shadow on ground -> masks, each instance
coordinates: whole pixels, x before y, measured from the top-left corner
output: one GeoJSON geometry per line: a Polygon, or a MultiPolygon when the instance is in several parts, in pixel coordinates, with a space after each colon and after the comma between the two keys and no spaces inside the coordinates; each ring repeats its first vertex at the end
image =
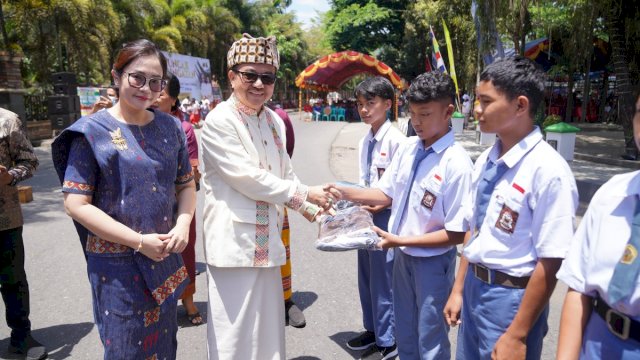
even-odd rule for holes
{"type": "Polygon", "coordinates": [[[194,302],[195,306],[197,307],[198,311],[202,318],[203,323],[199,325],[195,325],[190,322],[185,308],[180,300],[177,311],[178,323],[179,328],[198,326],[206,326],[207,318],[207,302],[203,301],[198,302],[194,302]]]}
{"type": "Polygon", "coordinates": [[[292,299],[299,308],[303,311],[308,308],[318,299],[318,295],[313,292],[301,291],[297,291],[292,294],[292,299]]]}
{"type": "MultiPolygon", "coordinates": [[[[32,331],[33,337],[42,343],[46,347],[49,354],[48,359],[55,360],[71,358],[71,353],[74,347],[79,341],[90,333],[94,325],[92,322],[82,322],[84,323],[55,325],[47,328],[36,329],[32,331]]],[[[15,355],[9,354],[7,349],[11,340],[7,338],[0,341],[0,358],[16,358],[20,359],[23,357],[15,357],[15,355]]]]}
{"type": "Polygon", "coordinates": [[[357,332],[350,331],[346,332],[340,332],[328,337],[332,340],[339,346],[348,354],[355,359],[360,357],[362,351],[353,351],[346,347],[346,342],[361,334],[357,332]]]}

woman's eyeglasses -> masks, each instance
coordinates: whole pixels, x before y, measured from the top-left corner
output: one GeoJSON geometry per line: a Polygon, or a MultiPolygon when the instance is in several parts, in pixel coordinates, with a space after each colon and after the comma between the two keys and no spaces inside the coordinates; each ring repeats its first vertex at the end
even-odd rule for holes
{"type": "Polygon", "coordinates": [[[240,75],[242,81],[246,83],[255,83],[260,77],[261,82],[265,85],[270,85],[274,84],[277,78],[275,74],[270,73],[266,73],[260,74],[253,72],[247,72],[236,70],[231,70],[240,75]]]}
{"type": "MultiPolygon", "coordinates": [[[[122,72],[128,75],[128,82],[130,86],[138,89],[143,87],[147,83],[147,79],[144,75],[137,73],[128,73],[122,72]]],[[[150,78],[148,83],[151,91],[156,92],[160,92],[166,87],[167,81],[163,79],[159,78],[150,78]]]]}

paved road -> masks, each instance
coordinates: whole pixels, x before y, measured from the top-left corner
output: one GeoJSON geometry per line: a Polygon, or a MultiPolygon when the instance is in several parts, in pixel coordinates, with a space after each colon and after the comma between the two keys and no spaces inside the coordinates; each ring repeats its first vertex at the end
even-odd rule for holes
{"type": "MultiPolygon", "coordinates": [[[[27,271],[31,287],[32,321],[35,335],[49,347],[50,359],[102,359],[102,351],[96,329],[93,325],[90,289],[86,275],[86,265],[71,221],[64,213],[62,198],[50,159],[50,151],[46,145],[36,149],[41,165],[35,177],[26,183],[34,187],[34,201],[23,206],[26,222],[24,234],[27,257],[27,271]]],[[[317,225],[309,223],[295,213],[291,217],[294,300],[304,309],[308,325],[303,329],[287,328],[287,359],[353,359],[359,355],[346,349],[343,345],[348,338],[362,330],[356,279],[356,257],[354,252],[338,253],[326,253],[315,250],[312,243],[317,233],[317,225]]],[[[331,123],[305,123],[293,117],[297,140],[293,161],[297,173],[304,183],[317,184],[337,180],[355,180],[357,173],[356,151],[357,141],[368,129],[361,124],[331,123]]],[[[206,359],[206,326],[189,327],[181,316],[179,338],[178,359],[206,359]]],[[[544,351],[543,359],[552,359],[555,349],[558,317],[565,288],[562,284],[557,290],[552,301],[550,328],[544,351]]],[[[197,277],[196,303],[204,316],[206,307],[206,277],[202,274],[197,277]]],[[[6,358],[9,330],[4,324],[0,328],[0,358],[6,358]]],[[[196,248],[199,269],[204,272],[201,239],[199,234],[196,248]]],[[[198,233],[201,234],[202,193],[198,193],[198,233]]],[[[451,330],[451,339],[455,344],[455,330],[451,330]]],[[[4,305],[0,303],[0,313],[4,313],[4,305]]],[[[179,314],[184,316],[184,310],[180,305],[179,314]]]]}

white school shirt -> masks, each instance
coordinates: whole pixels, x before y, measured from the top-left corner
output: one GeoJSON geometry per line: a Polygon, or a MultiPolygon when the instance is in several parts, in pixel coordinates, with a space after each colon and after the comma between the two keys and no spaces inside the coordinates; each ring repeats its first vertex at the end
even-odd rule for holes
{"type": "Polygon", "coordinates": [[[374,138],[371,130],[360,140],[359,145],[360,162],[359,163],[359,181],[360,185],[365,186],[367,181],[366,177],[367,157],[369,143],[373,138],[377,141],[373,148],[369,182],[369,186],[374,185],[380,178],[389,166],[401,143],[407,141],[407,137],[403,134],[387,119],[378,130],[374,138]]]}
{"type": "Polygon", "coordinates": [[[472,193],[468,200],[472,205],[465,208],[473,210],[467,216],[474,233],[462,253],[471,263],[478,264],[518,277],[531,276],[539,258],[565,258],[574,230],[575,211],[578,205],[578,191],[572,171],[559,153],[543,140],[539,127],[536,128],[498,160],[501,144],[499,140],[477,159],[473,175],[472,193]],[[509,168],[497,182],[487,208],[483,224],[476,224],[476,194],[479,181],[484,172],[488,159],[496,164],[505,163],[509,168]]]}
{"type": "MultiPolygon", "coordinates": [[[[465,150],[455,142],[453,131],[451,130],[430,147],[435,151],[422,160],[418,167],[405,212],[397,231],[399,236],[419,235],[444,229],[456,232],[465,232],[469,230],[463,207],[463,199],[469,195],[473,165],[465,150]]],[[[393,199],[389,225],[394,224],[395,219],[401,213],[400,205],[405,190],[409,185],[409,177],[416,152],[423,146],[423,141],[415,135],[401,145],[390,166],[375,186],[393,199]]],[[[420,257],[438,256],[448,251],[454,246],[438,247],[416,247],[402,246],[401,250],[408,255],[420,257]]]]}
{"type": "Polygon", "coordinates": [[[631,224],[633,220],[636,202],[640,193],[640,170],[615,176],[602,186],[593,197],[572,241],[570,249],[556,277],[564,282],[570,287],[579,292],[592,297],[597,295],[616,310],[640,320],[640,278],[636,279],[634,290],[630,298],[621,299],[618,303],[612,304],[609,299],[608,287],[616,266],[620,260],[631,235],[631,224]]]}

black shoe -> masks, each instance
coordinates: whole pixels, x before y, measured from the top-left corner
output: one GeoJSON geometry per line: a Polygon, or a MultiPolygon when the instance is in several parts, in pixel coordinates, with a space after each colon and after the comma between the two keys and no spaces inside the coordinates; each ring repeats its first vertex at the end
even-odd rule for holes
{"type": "Polygon", "coordinates": [[[13,340],[9,346],[9,352],[15,354],[19,354],[26,355],[25,359],[30,360],[41,360],[47,358],[48,354],[44,346],[36,340],[29,334],[23,341],[14,343],[13,340]]]}
{"type": "Polygon", "coordinates": [[[304,315],[301,309],[293,302],[293,301],[289,300],[285,302],[285,322],[293,327],[298,328],[304,328],[306,325],[306,320],[304,315]]]}
{"type": "Polygon", "coordinates": [[[394,359],[398,354],[397,346],[394,344],[393,346],[389,347],[374,346],[364,353],[362,355],[360,359],[363,360],[381,360],[394,359]]]}
{"type": "Polygon", "coordinates": [[[367,349],[376,343],[375,334],[370,331],[365,331],[356,337],[348,341],[346,344],[347,347],[352,350],[362,350],[367,349]]]}

